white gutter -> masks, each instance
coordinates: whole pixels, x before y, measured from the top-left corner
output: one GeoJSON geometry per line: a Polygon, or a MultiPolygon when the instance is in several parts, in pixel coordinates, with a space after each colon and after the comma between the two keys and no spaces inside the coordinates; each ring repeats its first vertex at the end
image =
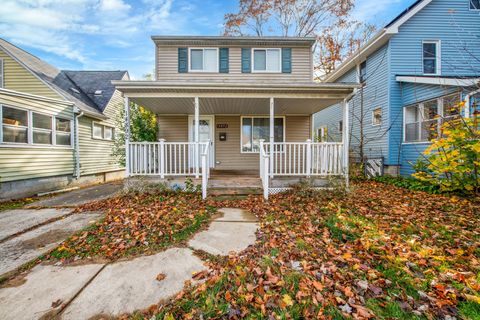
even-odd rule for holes
{"type": "MultiPolygon", "coordinates": [[[[79,123],[78,119],[84,116],[84,112],[80,111],[79,115],[74,115],[75,121],[75,160],[76,158],[75,167],[76,179],[78,179],[81,177],[80,170],[80,159],[79,140],[79,123]]],[[[78,111],[80,110],[76,110],[74,111],[78,111]]]]}

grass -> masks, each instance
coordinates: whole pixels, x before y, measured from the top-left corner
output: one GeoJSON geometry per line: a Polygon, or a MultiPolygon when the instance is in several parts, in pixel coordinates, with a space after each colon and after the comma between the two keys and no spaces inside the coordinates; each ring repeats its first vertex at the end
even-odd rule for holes
{"type": "Polygon", "coordinates": [[[477,303],[472,301],[464,301],[466,302],[461,302],[459,305],[459,313],[464,319],[473,320],[480,320],[480,304],[477,303]]]}
{"type": "Polygon", "coordinates": [[[39,200],[41,198],[37,197],[33,197],[29,198],[25,198],[0,202],[0,212],[9,210],[20,209],[27,205],[39,200]]]}

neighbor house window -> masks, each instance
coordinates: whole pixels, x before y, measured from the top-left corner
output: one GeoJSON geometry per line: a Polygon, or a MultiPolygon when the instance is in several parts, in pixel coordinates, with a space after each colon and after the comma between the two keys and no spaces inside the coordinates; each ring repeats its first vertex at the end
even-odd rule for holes
{"type": "Polygon", "coordinates": [[[372,124],[373,126],[377,126],[381,125],[382,121],[382,110],[381,108],[377,108],[372,111],[372,124]]]}
{"type": "Polygon", "coordinates": [[[253,72],[281,72],[281,49],[253,49],[253,72]]]}
{"type": "Polygon", "coordinates": [[[15,108],[3,106],[2,109],[2,142],[13,143],[28,143],[28,111],[26,110],[15,108]]]}
{"type": "Polygon", "coordinates": [[[218,48],[190,48],[190,71],[207,72],[218,72],[219,67],[218,66],[218,48]]]}
{"type": "Polygon", "coordinates": [[[0,59],[0,88],[4,88],[4,68],[3,59],[0,59]]]}
{"type": "Polygon", "coordinates": [[[470,0],[470,9],[473,10],[480,10],[480,0],[470,0]]]}
{"type": "Polygon", "coordinates": [[[452,94],[418,104],[418,105],[409,106],[404,108],[404,142],[426,142],[438,137],[442,123],[458,118],[460,115],[460,109],[458,105],[460,101],[460,94],[452,94]]]}
{"type": "Polygon", "coordinates": [[[33,142],[35,144],[52,144],[52,117],[47,115],[32,112],[33,142]]]}
{"type": "Polygon", "coordinates": [[[92,134],[93,138],[97,139],[106,140],[113,140],[114,136],[114,131],[113,127],[108,126],[93,122],[92,129],[92,134]]]}
{"type": "Polygon", "coordinates": [[[439,41],[423,41],[423,74],[431,74],[433,75],[440,74],[440,54],[439,41]]]}
{"type": "MultiPolygon", "coordinates": [[[[259,151],[260,140],[262,139],[266,142],[270,142],[270,119],[261,117],[242,117],[241,142],[241,151],[247,153],[258,153],[259,151]]],[[[285,122],[283,117],[279,118],[275,118],[274,123],[274,142],[284,142],[284,131],[285,122]]]]}
{"type": "Polygon", "coordinates": [[[364,62],[360,64],[359,69],[359,82],[363,84],[364,83],[366,82],[367,74],[367,63],[365,60],[364,62]]]}
{"type": "Polygon", "coordinates": [[[338,129],[341,134],[343,131],[343,121],[339,121],[338,125],[338,129]]]}
{"type": "Polygon", "coordinates": [[[328,127],[324,126],[319,128],[318,129],[317,134],[317,138],[319,142],[327,142],[328,136],[328,127]]]}
{"type": "Polygon", "coordinates": [[[55,120],[55,124],[56,134],[55,136],[57,145],[68,146],[72,145],[71,144],[71,121],[66,119],[56,118],[55,120]]]}
{"type": "Polygon", "coordinates": [[[19,144],[59,146],[71,146],[71,120],[58,118],[54,116],[15,107],[6,106],[2,106],[0,110],[2,115],[2,124],[0,133],[1,143],[10,143],[19,144]]]}

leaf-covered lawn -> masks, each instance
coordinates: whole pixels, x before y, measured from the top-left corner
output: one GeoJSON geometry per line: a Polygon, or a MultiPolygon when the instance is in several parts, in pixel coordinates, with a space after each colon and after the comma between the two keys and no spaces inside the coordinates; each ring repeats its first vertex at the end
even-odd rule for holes
{"type": "Polygon", "coordinates": [[[214,208],[207,206],[198,195],[189,193],[175,193],[171,192],[147,193],[140,194],[130,194],[96,202],[79,207],[76,211],[106,211],[105,218],[93,225],[66,240],[49,255],[46,259],[92,258],[91,257],[105,258],[113,260],[126,256],[155,253],[167,247],[181,242],[187,239],[203,226],[207,225],[214,208]]]}
{"type": "Polygon", "coordinates": [[[159,319],[259,318],[278,319],[321,318],[340,319],[344,318],[411,319],[435,318],[444,319],[448,316],[466,319],[480,319],[480,221],[478,200],[473,201],[412,191],[376,182],[355,183],[349,195],[332,192],[313,193],[299,190],[295,193],[273,196],[267,204],[260,198],[252,197],[246,200],[217,202],[211,201],[210,205],[218,207],[240,207],[250,210],[258,216],[261,226],[256,244],[237,256],[209,261],[211,271],[201,285],[188,287],[170,304],[150,309],[144,314],[132,315],[134,319],[155,315],[159,319]]]}

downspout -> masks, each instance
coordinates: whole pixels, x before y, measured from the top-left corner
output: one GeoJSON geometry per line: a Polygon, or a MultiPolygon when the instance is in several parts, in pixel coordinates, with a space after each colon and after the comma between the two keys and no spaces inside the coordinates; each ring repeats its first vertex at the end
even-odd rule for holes
{"type": "Polygon", "coordinates": [[[76,179],[80,179],[81,174],[80,173],[80,159],[79,140],[79,123],[78,119],[82,117],[84,114],[83,110],[82,112],[81,110],[80,113],[74,116],[75,120],[75,159],[76,159],[75,163],[75,167],[76,179]]]}

